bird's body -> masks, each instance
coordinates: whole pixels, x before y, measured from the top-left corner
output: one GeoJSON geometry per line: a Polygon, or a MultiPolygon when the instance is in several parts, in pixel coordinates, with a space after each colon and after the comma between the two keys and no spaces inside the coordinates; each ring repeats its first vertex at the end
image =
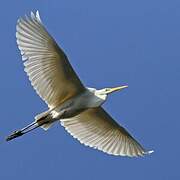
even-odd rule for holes
{"type": "Polygon", "coordinates": [[[83,111],[89,108],[93,108],[101,106],[105,101],[107,99],[102,97],[98,97],[95,93],[96,90],[92,88],[86,88],[85,91],[78,95],[74,97],[73,97],[66,101],[62,104],[56,108],[51,112],[53,118],[60,119],[70,118],[73,117],[83,111]]]}
{"type": "Polygon", "coordinates": [[[47,130],[55,121],[64,119],[71,118],[90,108],[96,108],[100,106],[106,101],[107,96],[108,95],[104,93],[106,90],[107,89],[97,90],[94,88],[88,88],[87,86],[83,92],[67,100],[66,101],[55,108],[51,109],[48,111],[36,116],[36,121],[38,122],[40,118],[40,120],[45,122],[48,121],[48,126],[47,124],[43,125],[42,126],[43,129],[47,130]],[[41,118],[44,117],[43,119],[41,118]]]}
{"type": "Polygon", "coordinates": [[[127,156],[142,156],[150,153],[153,151],[146,151],[125,129],[112,119],[109,114],[100,106],[106,101],[108,94],[125,88],[128,86],[121,86],[114,88],[106,88],[98,90],[93,88],[88,88],[84,86],[70,64],[66,55],[47,31],[43,25],[38,12],[35,14],[31,12],[31,17],[22,18],[18,19],[16,36],[19,49],[20,49],[26,72],[32,85],[40,97],[45,101],[49,108],[48,110],[36,116],[34,122],[22,129],[13,133],[7,137],[8,141],[24,134],[38,127],[41,127],[46,130],[55,122],[59,121],[71,135],[85,145],[98,149],[109,154],[127,156]]]}

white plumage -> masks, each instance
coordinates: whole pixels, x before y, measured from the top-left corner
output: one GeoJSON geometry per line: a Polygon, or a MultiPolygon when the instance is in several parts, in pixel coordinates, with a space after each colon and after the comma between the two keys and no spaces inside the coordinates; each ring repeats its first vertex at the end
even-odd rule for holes
{"type": "Polygon", "coordinates": [[[80,93],[84,90],[84,87],[75,73],[68,61],[66,56],[46,30],[42,24],[40,18],[38,11],[35,16],[32,12],[30,19],[28,16],[24,19],[20,18],[18,21],[16,29],[17,29],[16,35],[17,41],[18,46],[21,52],[24,63],[25,69],[30,80],[32,85],[42,99],[47,103],[50,108],[53,108],[62,103],[69,98],[74,96],[80,93]]]}
{"type": "Polygon", "coordinates": [[[130,156],[130,157],[137,156],[142,156],[150,153],[153,151],[146,151],[125,129],[113,120],[101,106],[106,100],[108,94],[115,91],[122,90],[128,86],[122,86],[114,88],[106,88],[99,90],[92,88],[87,88],[83,85],[70,64],[67,57],[47,31],[43,25],[38,12],[36,14],[32,13],[30,17],[20,18],[17,24],[17,30],[16,34],[18,46],[21,52],[24,63],[25,69],[33,87],[42,99],[47,103],[49,110],[36,116],[35,121],[26,127],[14,133],[7,137],[7,141],[22,135],[40,126],[46,130],[51,126],[53,122],[60,120],[61,124],[71,135],[82,143],[86,145],[113,155],[130,156]]]}

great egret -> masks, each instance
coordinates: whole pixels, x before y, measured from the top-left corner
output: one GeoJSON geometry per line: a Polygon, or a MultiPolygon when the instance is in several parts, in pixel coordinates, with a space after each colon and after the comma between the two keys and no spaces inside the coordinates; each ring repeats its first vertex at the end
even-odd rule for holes
{"type": "Polygon", "coordinates": [[[25,71],[29,77],[32,85],[40,97],[47,103],[49,110],[36,116],[34,122],[22,129],[14,132],[5,139],[8,141],[20,136],[38,127],[41,127],[46,130],[56,121],[60,121],[61,125],[75,138],[84,144],[112,155],[131,156],[142,156],[146,154],[149,154],[153,151],[146,151],[126,130],[113,120],[101,106],[106,101],[107,95],[115,91],[120,91],[128,86],[121,86],[114,88],[106,88],[98,90],[97,89],[85,87],[81,82],[69,62],[67,57],[44,27],[39,15],[38,10],[35,15],[32,11],[30,17],[20,18],[17,23],[16,32],[17,43],[22,55],[22,60],[24,61],[25,71]]]}

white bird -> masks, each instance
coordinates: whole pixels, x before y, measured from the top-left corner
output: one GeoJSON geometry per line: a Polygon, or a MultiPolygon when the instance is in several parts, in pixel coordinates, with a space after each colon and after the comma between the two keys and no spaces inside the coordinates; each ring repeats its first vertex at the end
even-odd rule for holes
{"type": "Polygon", "coordinates": [[[32,11],[30,17],[20,18],[17,23],[16,32],[17,43],[22,55],[22,60],[24,61],[25,71],[27,74],[32,85],[40,97],[45,101],[49,108],[50,109],[36,116],[34,122],[22,129],[14,132],[5,139],[8,141],[20,136],[38,127],[41,127],[46,130],[55,122],[59,121],[72,136],[77,139],[83,144],[113,155],[130,156],[130,157],[137,156],[142,156],[146,154],[149,154],[154,151],[146,151],[127,131],[110,117],[110,116],[101,106],[106,100],[109,93],[121,90],[128,86],[122,86],[114,88],[106,88],[98,90],[93,88],[89,88],[84,86],[76,74],[68,60],[68,58],[52,37],[47,31],[43,24],[37,11],[35,15],[32,11]]]}

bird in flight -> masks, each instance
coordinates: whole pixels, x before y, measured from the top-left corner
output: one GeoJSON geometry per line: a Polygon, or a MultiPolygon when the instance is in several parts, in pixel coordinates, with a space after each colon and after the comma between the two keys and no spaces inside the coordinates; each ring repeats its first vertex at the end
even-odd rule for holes
{"type": "Polygon", "coordinates": [[[42,113],[37,115],[32,123],[20,130],[18,130],[7,136],[6,140],[8,141],[27,133],[38,127],[42,127],[46,131],[54,122],[59,121],[71,135],[85,145],[102,151],[109,154],[134,157],[152,153],[154,151],[147,151],[128,133],[126,129],[121,126],[105,111],[101,105],[106,101],[108,95],[113,92],[122,90],[128,86],[121,86],[113,88],[105,88],[98,90],[94,88],[85,87],[82,83],[70,64],[66,55],[46,29],[43,24],[37,11],[36,13],[31,12],[31,15],[18,20],[16,28],[17,32],[16,33],[17,43],[21,53],[25,68],[25,70],[33,87],[37,93],[46,103],[49,109],[42,113]]]}

